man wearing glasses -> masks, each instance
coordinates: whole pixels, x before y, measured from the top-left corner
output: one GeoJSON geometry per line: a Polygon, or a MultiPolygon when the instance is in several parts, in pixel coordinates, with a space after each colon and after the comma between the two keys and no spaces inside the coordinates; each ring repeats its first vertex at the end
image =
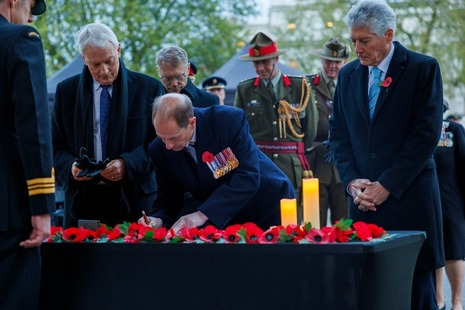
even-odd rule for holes
{"type": "Polygon", "coordinates": [[[190,65],[187,52],[183,49],[177,46],[170,46],[162,49],[157,53],[157,57],[156,59],[159,77],[167,93],[179,93],[187,95],[191,100],[194,107],[206,107],[219,104],[219,100],[217,96],[202,90],[195,86],[192,81],[188,77],[190,65]]]}

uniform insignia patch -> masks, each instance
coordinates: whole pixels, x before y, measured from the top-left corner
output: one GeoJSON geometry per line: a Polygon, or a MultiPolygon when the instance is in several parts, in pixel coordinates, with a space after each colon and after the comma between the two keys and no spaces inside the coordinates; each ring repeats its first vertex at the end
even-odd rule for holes
{"type": "Polygon", "coordinates": [[[33,37],[40,38],[40,35],[36,32],[32,31],[28,33],[28,37],[33,37]]]}
{"type": "Polygon", "coordinates": [[[253,107],[260,107],[260,102],[259,102],[256,100],[252,100],[252,101],[247,103],[247,106],[248,108],[253,107]]]}

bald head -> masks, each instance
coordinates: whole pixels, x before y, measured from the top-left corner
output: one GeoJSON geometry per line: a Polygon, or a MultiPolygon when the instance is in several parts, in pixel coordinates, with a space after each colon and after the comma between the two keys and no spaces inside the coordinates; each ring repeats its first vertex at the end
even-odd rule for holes
{"type": "Polygon", "coordinates": [[[175,93],[169,93],[157,98],[154,103],[153,108],[152,118],[155,125],[155,121],[165,121],[174,119],[179,127],[183,128],[187,127],[189,119],[194,116],[192,103],[189,97],[183,94],[175,93]]]}
{"type": "Polygon", "coordinates": [[[167,149],[172,149],[176,151],[183,149],[186,144],[188,144],[193,135],[195,127],[196,121],[193,111],[192,103],[189,97],[183,94],[175,93],[169,93],[155,99],[152,116],[153,122],[157,135],[165,144],[167,149]]]}

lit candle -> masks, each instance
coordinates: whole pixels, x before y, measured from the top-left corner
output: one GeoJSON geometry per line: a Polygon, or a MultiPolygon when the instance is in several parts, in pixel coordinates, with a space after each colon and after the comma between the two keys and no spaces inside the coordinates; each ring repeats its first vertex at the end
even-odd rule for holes
{"type": "Polygon", "coordinates": [[[304,222],[306,223],[310,222],[313,228],[320,228],[320,219],[319,196],[319,180],[316,178],[308,178],[303,180],[303,186],[302,184],[303,192],[303,212],[304,222]]]}
{"type": "Polygon", "coordinates": [[[297,214],[296,203],[296,199],[281,199],[280,203],[281,215],[281,223],[283,226],[287,226],[289,224],[296,224],[297,222],[297,214]]]}

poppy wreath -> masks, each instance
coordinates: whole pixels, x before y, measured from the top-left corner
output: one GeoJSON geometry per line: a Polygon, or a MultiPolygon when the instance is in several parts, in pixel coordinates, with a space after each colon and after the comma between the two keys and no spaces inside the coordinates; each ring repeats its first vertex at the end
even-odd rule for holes
{"type": "Polygon", "coordinates": [[[300,225],[274,226],[265,231],[253,223],[238,224],[229,226],[222,230],[210,225],[203,228],[191,228],[185,227],[176,232],[171,229],[147,227],[141,224],[125,222],[112,228],[103,224],[95,231],[83,228],[72,227],[65,229],[53,225],[50,236],[43,242],[54,243],[170,243],[222,243],[229,244],[233,243],[252,244],[271,244],[282,243],[315,244],[380,241],[388,239],[390,235],[380,226],[359,221],[354,223],[351,219],[341,219],[331,226],[324,227],[320,229],[312,228],[311,223],[300,225]]]}

